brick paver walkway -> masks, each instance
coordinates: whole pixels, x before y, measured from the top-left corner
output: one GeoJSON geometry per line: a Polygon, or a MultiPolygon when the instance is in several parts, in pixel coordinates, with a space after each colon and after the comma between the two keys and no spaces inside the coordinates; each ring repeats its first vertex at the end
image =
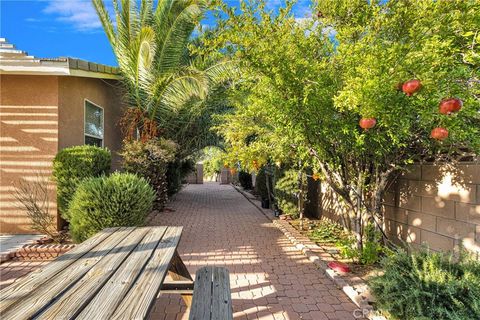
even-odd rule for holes
{"type": "MultiPolygon", "coordinates": [[[[177,195],[176,200],[169,206],[176,211],[160,213],[150,223],[157,225],[175,225],[184,226],[184,232],[180,243],[179,252],[192,275],[200,266],[209,265],[226,266],[230,272],[235,319],[311,319],[315,320],[330,319],[346,320],[353,319],[352,313],[356,306],[327,278],[291,244],[288,240],[265,216],[230,185],[220,185],[216,183],[206,183],[202,185],[190,185],[177,195]]],[[[165,296],[159,299],[152,312],[152,319],[188,319],[186,308],[178,296],[165,296]]]]}
{"type": "Polygon", "coordinates": [[[11,284],[19,278],[48,263],[48,261],[6,261],[0,265],[0,290],[11,284]]]}
{"type": "MultiPolygon", "coordinates": [[[[231,186],[208,183],[202,185],[190,185],[180,192],[170,206],[176,211],[160,213],[150,223],[157,225],[180,225],[185,227],[179,249],[180,254],[192,274],[201,266],[208,265],[226,266],[230,272],[234,315],[234,319],[285,319],[342,320],[355,319],[352,315],[355,305],[301,254],[267,218],[231,186]]],[[[159,298],[151,313],[151,319],[188,319],[188,311],[178,295],[166,295],[159,298]]],[[[8,262],[0,265],[0,287],[3,287],[47,262],[8,262]]]]}

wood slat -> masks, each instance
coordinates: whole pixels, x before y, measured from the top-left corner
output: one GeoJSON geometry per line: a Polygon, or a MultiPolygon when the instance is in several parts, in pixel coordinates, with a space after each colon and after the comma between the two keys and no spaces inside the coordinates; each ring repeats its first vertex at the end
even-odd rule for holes
{"type": "Polygon", "coordinates": [[[227,269],[218,267],[213,268],[212,300],[211,320],[233,320],[233,310],[232,306],[229,273],[227,269]]]}
{"type": "MultiPolygon", "coordinates": [[[[125,261],[133,259],[131,254],[149,231],[149,228],[137,228],[124,239],[93,267],[63,295],[46,309],[43,313],[38,316],[37,319],[71,319],[77,315],[92,299],[95,295],[125,261]]],[[[110,296],[100,304],[96,305],[97,310],[105,308],[103,302],[108,303],[110,296]]],[[[89,319],[100,319],[98,316],[89,319]]],[[[116,292],[111,290],[110,295],[116,292]]]]}
{"type": "Polygon", "coordinates": [[[192,305],[189,318],[191,320],[233,320],[233,311],[232,307],[229,274],[227,269],[219,267],[207,266],[198,270],[196,274],[195,286],[192,305]]]}
{"type": "Polygon", "coordinates": [[[53,278],[59,273],[63,271],[80,258],[96,247],[113,234],[119,228],[110,228],[102,231],[93,237],[54,260],[44,267],[27,275],[8,287],[0,291],[0,314],[4,314],[2,313],[15,302],[23,299],[47,281],[53,278]]]}
{"type": "MultiPolygon", "coordinates": [[[[187,268],[183,262],[177,251],[176,250],[170,265],[168,273],[171,278],[175,281],[193,281],[193,280],[187,268]]],[[[182,294],[182,298],[188,308],[191,306],[192,298],[192,294],[186,293],[188,294],[182,294]]]]}
{"type": "Polygon", "coordinates": [[[153,305],[166,275],[171,260],[179,243],[182,231],[182,227],[168,227],[164,235],[146,266],[116,310],[111,319],[145,319],[153,305]]]}
{"type": "Polygon", "coordinates": [[[150,227],[147,235],[142,240],[133,252],[101,289],[98,293],[81,312],[76,319],[109,319],[132,285],[145,266],[148,262],[150,257],[165,233],[167,227],[150,227]]]}
{"type": "Polygon", "coordinates": [[[200,269],[196,272],[195,283],[195,287],[193,295],[193,299],[189,317],[190,320],[209,320],[211,316],[212,289],[213,267],[209,266],[200,269]]]}
{"type": "Polygon", "coordinates": [[[64,271],[57,274],[54,279],[45,283],[25,298],[17,301],[8,308],[2,315],[2,319],[28,319],[34,316],[40,312],[67,290],[80,279],[95,265],[104,257],[120,242],[132,232],[135,228],[121,228],[97,246],[65,269],[64,271]]]}

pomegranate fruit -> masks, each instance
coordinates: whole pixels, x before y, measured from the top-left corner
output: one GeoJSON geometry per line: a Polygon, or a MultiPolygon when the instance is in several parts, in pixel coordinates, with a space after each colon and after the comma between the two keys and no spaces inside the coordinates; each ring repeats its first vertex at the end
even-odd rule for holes
{"type": "Polygon", "coordinates": [[[439,113],[447,115],[456,112],[457,112],[461,109],[463,105],[463,101],[461,99],[457,98],[448,98],[442,100],[439,105],[439,113]]]}
{"type": "Polygon", "coordinates": [[[413,79],[403,83],[402,87],[402,91],[408,96],[410,96],[414,93],[420,90],[422,86],[421,81],[417,79],[413,79]]]}
{"type": "Polygon", "coordinates": [[[444,140],[448,137],[449,133],[447,129],[442,127],[435,127],[431,132],[431,138],[442,141],[443,140],[444,140]]]}
{"type": "Polygon", "coordinates": [[[374,118],[361,118],[359,122],[360,127],[366,130],[367,130],[374,127],[376,124],[376,119],[374,118]]]}

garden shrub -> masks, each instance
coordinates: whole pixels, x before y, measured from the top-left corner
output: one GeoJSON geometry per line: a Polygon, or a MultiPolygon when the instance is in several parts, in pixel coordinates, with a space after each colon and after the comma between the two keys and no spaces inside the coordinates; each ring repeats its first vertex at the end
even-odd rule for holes
{"type": "MultiPolygon", "coordinates": [[[[279,208],[284,214],[297,218],[299,214],[298,205],[298,197],[300,192],[299,187],[299,177],[298,170],[291,169],[279,173],[279,176],[276,180],[274,191],[276,202],[279,208]]],[[[303,184],[306,188],[307,183],[306,179],[306,175],[302,175],[303,180],[304,178],[303,184]]],[[[306,197],[306,192],[304,192],[304,196],[306,197]]]]}
{"type": "Polygon", "coordinates": [[[220,174],[223,167],[224,167],[225,157],[225,153],[220,148],[216,147],[208,147],[203,150],[202,163],[203,161],[203,171],[204,177],[212,178],[216,180],[220,174]]]}
{"type": "MultiPolygon", "coordinates": [[[[263,199],[268,199],[269,197],[267,185],[267,173],[265,167],[262,167],[258,172],[255,183],[255,190],[258,195],[263,199]]],[[[270,190],[273,190],[273,186],[271,184],[271,180],[269,180],[270,186],[270,190]]]]}
{"type": "Polygon", "coordinates": [[[356,238],[352,233],[348,233],[336,242],[336,246],[340,248],[340,255],[344,258],[349,259],[362,264],[369,265],[377,263],[388,250],[382,243],[382,235],[375,227],[372,223],[368,223],[365,228],[365,233],[364,233],[362,250],[358,249],[356,238]]]}
{"type": "Polygon", "coordinates": [[[177,193],[181,188],[184,181],[188,174],[195,170],[195,163],[192,159],[181,160],[177,159],[169,163],[167,169],[166,173],[167,189],[167,193],[169,197],[177,193]]]}
{"type": "Polygon", "coordinates": [[[173,141],[162,139],[152,139],[144,142],[136,140],[129,141],[125,141],[122,150],[120,154],[123,158],[123,167],[126,172],[134,173],[141,177],[145,178],[155,190],[156,194],[155,204],[158,209],[162,208],[168,199],[168,184],[166,174],[170,162],[174,161],[177,149],[177,145],[173,141]]]}
{"type": "Polygon", "coordinates": [[[341,226],[333,222],[326,220],[322,220],[317,224],[316,224],[314,229],[309,232],[309,238],[316,242],[321,243],[335,243],[339,241],[343,237],[345,237],[346,233],[341,226]]]}
{"type": "Polygon", "coordinates": [[[250,190],[253,188],[252,177],[250,173],[244,171],[240,171],[239,173],[239,177],[238,177],[240,185],[246,190],[250,190]]]}
{"type": "Polygon", "coordinates": [[[75,192],[78,185],[83,179],[90,177],[95,177],[103,175],[109,172],[111,164],[111,154],[108,149],[87,145],[66,148],[58,152],[53,161],[53,176],[56,183],[57,191],[57,205],[62,217],[68,221],[70,218],[68,214],[68,207],[72,197],[75,192]]]}
{"type": "Polygon", "coordinates": [[[413,319],[448,319],[463,320],[480,319],[480,264],[472,259],[462,250],[457,258],[448,253],[436,253],[422,247],[420,250],[410,253],[402,249],[398,249],[392,254],[385,257],[381,263],[384,273],[369,280],[369,285],[376,299],[379,309],[389,314],[392,319],[408,320],[413,319]]]}
{"type": "Polygon", "coordinates": [[[51,208],[50,204],[51,202],[50,191],[51,182],[49,178],[41,175],[42,174],[38,172],[34,180],[28,181],[21,179],[15,189],[14,194],[15,198],[22,206],[31,223],[31,229],[39,233],[47,236],[55,242],[60,243],[64,242],[66,238],[66,233],[57,231],[57,227],[55,219],[56,213],[55,208],[51,208]]]}
{"type": "Polygon", "coordinates": [[[70,223],[70,233],[72,237],[77,243],[85,240],[96,233],[105,228],[123,226],[136,226],[143,225],[146,218],[152,208],[155,197],[155,192],[145,179],[134,174],[118,172],[108,176],[88,178],[81,182],[71,201],[69,209],[70,223]]]}

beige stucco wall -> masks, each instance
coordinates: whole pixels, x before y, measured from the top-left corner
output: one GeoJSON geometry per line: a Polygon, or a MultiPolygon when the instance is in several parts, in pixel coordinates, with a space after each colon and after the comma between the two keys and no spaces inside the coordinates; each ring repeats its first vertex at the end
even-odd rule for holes
{"type": "Polygon", "coordinates": [[[108,148],[112,153],[112,165],[115,169],[119,167],[119,158],[117,153],[121,147],[121,134],[118,125],[122,110],[121,93],[118,87],[118,82],[100,79],[79,77],[60,77],[59,82],[59,139],[58,144],[60,149],[71,146],[84,144],[84,122],[85,100],[88,100],[104,109],[104,147],[108,148]]]}
{"type": "MultiPolygon", "coordinates": [[[[402,176],[390,189],[385,196],[385,229],[390,239],[400,242],[400,239],[416,246],[426,243],[434,250],[451,250],[461,243],[474,252],[480,252],[480,164],[470,163],[463,163],[455,166],[447,165],[420,165],[412,166],[411,172],[402,176]]],[[[323,216],[333,220],[339,221],[342,217],[339,213],[344,209],[329,188],[325,184],[322,188],[322,206],[323,216]]]]}
{"type": "MultiPolygon", "coordinates": [[[[113,167],[118,169],[119,159],[117,152],[121,146],[121,135],[117,124],[122,111],[121,94],[116,81],[90,78],[63,76],[1,75],[0,118],[0,221],[0,233],[31,233],[30,221],[14,198],[14,191],[20,180],[32,180],[39,174],[47,178],[51,176],[51,162],[58,150],[72,145],[84,145],[84,104],[86,99],[104,108],[104,146],[110,149],[114,158],[113,167]]],[[[54,185],[51,183],[50,208],[56,214],[56,206],[54,185]]]]}
{"type": "MultiPolygon", "coordinates": [[[[51,174],[51,162],[58,149],[58,78],[54,76],[30,76],[0,75],[0,233],[31,233],[30,221],[15,199],[14,190],[18,187],[21,180],[47,179],[51,174]]],[[[56,217],[55,193],[54,186],[50,183],[50,208],[56,217]]]]}

